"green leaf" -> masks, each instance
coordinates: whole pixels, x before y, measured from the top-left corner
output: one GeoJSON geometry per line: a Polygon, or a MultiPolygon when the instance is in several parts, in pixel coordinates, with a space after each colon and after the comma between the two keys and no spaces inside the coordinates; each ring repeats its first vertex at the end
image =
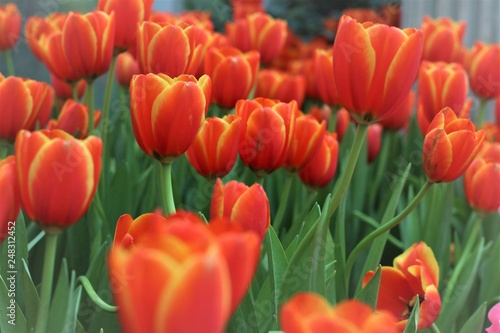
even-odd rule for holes
{"type": "Polygon", "coordinates": [[[467,321],[464,325],[460,330],[459,333],[481,332],[483,327],[486,314],[486,309],[487,303],[483,302],[470,318],[467,321]]]}
{"type": "Polygon", "coordinates": [[[24,291],[24,300],[25,304],[24,313],[27,320],[27,328],[30,329],[35,327],[38,310],[39,296],[36,288],[32,280],[26,261],[22,260],[23,283],[24,291]]]}
{"type": "Polygon", "coordinates": [[[488,249],[484,254],[482,258],[481,266],[479,272],[480,283],[479,284],[479,301],[485,301],[490,302],[496,294],[497,298],[500,294],[500,279],[496,277],[500,277],[500,266],[499,262],[500,244],[500,233],[488,249]]]}
{"type": "MultiPolygon", "coordinates": [[[[27,332],[26,319],[14,298],[13,291],[15,294],[15,290],[11,289],[9,280],[4,280],[3,276],[0,275],[0,306],[2,309],[2,315],[0,315],[0,332],[19,333],[23,333],[27,332]],[[10,309],[14,306],[14,310],[10,309]],[[14,303],[11,301],[14,300],[14,303]]],[[[16,289],[18,287],[15,282],[14,284],[16,289]]],[[[6,279],[10,277],[7,275],[6,279]]]]}
{"type": "Polygon", "coordinates": [[[360,291],[355,297],[357,299],[369,305],[375,310],[378,298],[380,284],[381,276],[381,266],[379,266],[374,275],[370,280],[366,286],[362,289],[360,291]]]}
{"type": "Polygon", "coordinates": [[[418,328],[419,310],[420,304],[419,299],[417,296],[415,299],[415,303],[409,318],[408,319],[407,324],[403,332],[404,333],[417,333],[418,328]]]}
{"type": "Polygon", "coordinates": [[[68,307],[69,294],[72,292],[69,288],[69,279],[67,263],[65,259],[63,259],[59,275],[52,299],[49,314],[49,321],[51,330],[55,332],[65,332],[67,327],[65,327],[67,320],[66,315],[68,307]]]}

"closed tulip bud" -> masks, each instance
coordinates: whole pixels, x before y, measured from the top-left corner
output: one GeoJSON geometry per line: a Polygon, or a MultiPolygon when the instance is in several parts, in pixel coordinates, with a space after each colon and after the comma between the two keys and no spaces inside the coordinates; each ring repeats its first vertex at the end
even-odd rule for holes
{"type": "Polygon", "coordinates": [[[236,161],[239,148],[239,141],[242,124],[240,118],[233,115],[229,115],[222,118],[213,117],[206,119],[193,143],[186,152],[186,156],[191,165],[195,168],[198,173],[207,178],[215,179],[216,178],[222,178],[230,172],[236,161]]]}
{"type": "Polygon", "coordinates": [[[6,237],[8,232],[11,227],[10,223],[14,223],[18,216],[21,206],[21,200],[19,190],[19,185],[17,177],[16,161],[14,156],[10,156],[0,161],[0,196],[2,199],[2,205],[0,205],[0,244],[6,237]]]}
{"type": "Polygon", "coordinates": [[[429,181],[434,183],[439,182],[450,182],[460,177],[469,166],[474,158],[477,154],[485,137],[485,133],[483,129],[476,132],[474,125],[469,119],[458,118],[453,110],[449,108],[445,108],[437,114],[429,126],[423,145],[423,167],[429,181]]]}
{"type": "Polygon", "coordinates": [[[305,78],[301,75],[294,75],[271,69],[265,69],[258,72],[257,85],[255,93],[255,97],[261,97],[278,100],[287,103],[295,100],[300,108],[303,102],[305,94],[305,78]]]}
{"type": "Polygon", "coordinates": [[[92,200],[98,184],[101,168],[102,143],[100,138],[92,136],[83,141],[75,139],[70,135],[60,130],[48,131],[30,132],[22,130],[18,135],[15,144],[15,154],[23,209],[31,219],[42,226],[47,232],[56,233],[77,222],[87,210],[92,200]]]}
{"type": "Polygon", "coordinates": [[[261,61],[267,64],[273,61],[279,55],[285,44],[287,33],[287,22],[280,19],[275,19],[267,14],[257,12],[245,18],[234,21],[236,22],[226,24],[226,33],[232,45],[244,52],[255,50],[260,53],[261,61]]]}
{"type": "Polygon", "coordinates": [[[319,149],[306,166],[299,172],[299,176],[302,182],[310,187],[317,189],[327,186],[333,178],[335,174],[338,162],[339,145],[335,135],[337,134],[326,132],[324,136],[323,140],[319,149]]]}
{"type": "Polygon", "coordinates": [[[40,128],[44,128],[49,121],[54,103],[54,91],[51,86],[44,82],[40,82],[33,80],[25,80],[25,85],[28,87],[33,98],[33,113],[37,115],[34,122],[28,130],[34,130],[37,126],[40,128]]]}
{"type": "Polygon", "coordinates": [[[211,79],[205,75],[198,80],[194,77],[189,75],[183,75],[173,78],[163,74],[134,75],[130,85],[130,104],[133,129],[138,144],[145,153],[163,163],[170,163],[185,152],[193,142],[204,121],[209,102],[211,87],[211,79]]]}
{"type": "Polygon", "coordinates": [[[213,102],[225,108],[233,108],[238,100],[247,98],[257,79],[257,74],[259,67],[259,53],[254,51],[244,53],[235,48],[229,47],[212,48],[207,51],[204,63],[204,67],[206,74],[212,78],[214,88],[212,98],[213,102]]]}
{"type": "MultiPolygon", "coordinates": [[[[57,77],[51,73],[50,77],[51,83],[54,90],[56,96],[63,100],[69,99],[73,97],[72,85],[66,82],[61,80],[57,77]]],[[[76,84],[76,91],[77,89],[76,98],[81,99],[86,90],[87,86],[87,82],[84,80],[80,80],[72,84],[76,84]]]]}
{"type": "Polygon", "coordinates": [[[318,92],[322,101],[327,104],[333,106],[339,104],[339,100],[338,93],[334,77],[332,55],[332,49],[328,50],[323,50],[319,49],[315,51],[314,60],[314,73],[318,92]]]}
{"type": "Polygon", "coordinates": [[[481,42],[476,42],[473,47],[467,55],[465,61],[465,66],[469,75],[470,86],[475,95],[482,99],[487,100],[495,98],[500,95],[500,44],[484,44],[481,42]]]}
{"type": "Polygon", "coordinates": [[[349,113],[345,108],[342,108],[336,113],[337,121],[335,132],[337,135],[338,141],[341,142],[348,128],[351,123],[351,117],[349,113]]]}
{"type": "Polygon", "coordinates": [[[308,114],[315,118],[318,122],[320,122],[325,121],[327,124],[327,128],[329,122],[332,115],[332,111],[330,107],[326,104],[323,104],[321,107],[314,105],[309,109],[308,114]]]}
{"type": "Polygon", "coordinates": [[[395,113],[392,117],[387,118],[380,121],[379,124],[385,128],[383,129],[394,130],[406,129],[408,128],[412,112],[415,105],[415,93],[411,90],[406,99],[399,109],[395,113]]]}
{"type": "MultiPolygon", "coordinates": [[[[79,139],[84,139],[88,136],[89,130],[89,117],[87,105],[82,104],[69,99],[63,105],[58,117],[57,120],[50,120],[48,124],[47,129],[51,130],[55,129],[59,129],[73,135],[79,139]]],[[[100,111],[96,109],[94,117],[94,128],[96,128],[99,122],[101,115],[100,111]]]]}
{"type": "Polygon", "coordinates": [[[373,124],[368,127],[367,138],[367,160],[369,164],[374,161],[380,152],[381,146],[383,127],[379,124],[373,124]]]}
{"type": "Polygon", "coordinates": [[[445,17],[438,18],[434,19],[428,16],[425,16],[422,21],[421,28],[424,35],[424,46],[422,55],[422,59],[425,60],[435,62],[439,61],[451,63],[452,62],[462,63],[465,53],[465,48],[463,44],[463,40],[467,26],[467,22],[463,21],[457,22],[445,17]]]}
{"type": "Polygon", "coordinates": [[[263,188],[260,184],[255,184],[249,187],[243,183],[236,181],[231,181],[224,185],[220,179],[217,179],[211,201],[210,214],[210,219],[225,218],[241,226],[243,230],[256,232],[262,241],[270,224],[270,210],[268,198],[263,188]]]}
{"type": "Polygon", "coordinates": [[[417,73],[421,55],[423,40],[421,31],[412,28],[402,29],[381,24],[374,24],[369,22],[361,24],[347,16],[343,16],[340,21],[338,30],[333,48],[333,61],[335,82],[338,90],[339,102],[351,113],[358,123],[371,123],[392,116],[402,104],[410,91],[417,73]],[[386,45],[391,45],[390,49],[386,45]]]}
{"type": "Polygon", "coordinates": [[[129,88],[130,82],[134,75],[140,74],[140,71],[138,63],[132,54],[128,52],[123,52],[117,56],[116,65],[115,76],[118,83],[125,88],[129,88]]]}
{"type": "Polygon", "coordinates": [[[8,4],[0,6],[0,51],[8,50],[13,48],[17,42],[20,34],[21,24],[21,15],[18,10],[17,6],[13,3],[8,3],[8,4]]]}

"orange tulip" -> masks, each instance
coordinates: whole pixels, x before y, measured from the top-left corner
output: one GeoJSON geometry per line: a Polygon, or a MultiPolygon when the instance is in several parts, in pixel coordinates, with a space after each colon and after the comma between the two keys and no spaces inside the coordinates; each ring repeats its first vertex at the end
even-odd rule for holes
{"type": "Polygon", "coordinates": [[[150,14],[153,3],[153,0],[99,0],[97,9],[108,14],[114,13],[116,21],[116,28],[114,38],[114,47],[119,50],[122,51],[134,46],[136,42],[137,25],[148,19],[150,14]]]}
{"type": "Polygon", "coordinates": [[[313,117],[309,115],[303,115],[296,118],[295,125],[295,130],[293,135],[291,138],[291,142],[289,150],[283,166],[290,171],[294,172],[303,169],[311,160],[319,150],[323,140],[326,130],[326,124],[325,120],[320,123],[313,117]]]}
{"type": "Polygon", "coordinates": [[[295,129],[295,120],[298,110],[296,102],[284,103],[268,99],[260,98],[253,100],[242,100],[237,103],[236,108],[236,114],[242,118],[243,122],[242,135],[240,141],[240,155],[242,162],[254,171],[257,175],[262,177],[281,167],[286,159],[295,129]]]}
{"type": "Polygon", "coordinates": [[[135,75],[140,74],[140,71],[138,63],[132,54],[128,52],[123,52],[117,56],[115,76],[118,83],[125,88],[129,88],[131,79],[135,75]]]}
{"type": "MultiPolygon", "coordinates": [[[[402,254],[394,259],[393,267],[386,266],[382,267],[379,294],[377,304],[377,310],[389,311],[393,313],[399,321],[398,326],[401,333],[406,324],[412,308],[415,303],[416,296],[420,301],[420,308],[418,320],[418,330],[430,327],[438,317],[441,309],[441,299],[438,291],[439,273],[439,267],[432,250],[425,243],[421,242],[413,245],[402,254]]],[[[366,285],[375,273],[372,271],[368,271],[363,280],[363,286],[366,285]]]]}
{"type": "Polygon", "coordinates": [[[420,129],[423,135],[427,132],[427,128],[436,114],[445,107],[449,107],[459,113],[460,117],[468,117],[468,107],[470,102],[466,101],[468,92],[468,84],[467,75],[463,67],[457,63],[448,64],[443,62],[433,62],[423,61],[421,65],[418,80],[418,105],[417,118],[420,129]]]}
{"type": "Polygon", "coordinates": [[[15,144],[15,153],[23,208],[30,218],[43,226],[46,231],[57,233],[61,229],[76,223],[89,207],[97,187],[101,168],[101,161],[102,143],[100,138],[92,136],[83,141],[74,139],[71,135],[59,130],[49,131],[30,132],[22,130],[17,136],[15,144]]]}
{"type": "Polygon", "coordinates": [[[233,9],[233,20],[241,19],[251,15],[251,14],[259,12],[264,13],[265,9],[262,3],[262,0],[232,0],[231,5],[233,9]]]}
{"type": "Polygon", "coordinates": [[[305,92],[305,96],[314,99],[321,99],[317,88],[317,84],[315,75],[314,60],[311,58],[308,59],[296,60],[289,63],[288,66],[288,73],[294,75],[300,75],[304,77],[305,92]]]}
{"type": "Polygon", "coordinates": [[[33,108],[32,112],[37,115],[34,122],[28,130],[34,130],[37,126],[40,128],[44,128],[47,124],[51,115],[52,109],[54,105],[54,91],[52,87],[44,82],[40,82],[33,80],[27,79],[24,84],[29,88],[31,95],[33,99],[33,108]]]}
{"type": "Polygon", "coordinates": [[[113,12],[109,15],[101,11],[95,11],[84,15],[76,13],[70,13],[67,18],[63,27],[62,34],[62,42],[64,53],[70,66],[79,78],[93,79],[107,72],[109,68],[113,54],[113,44],[115,33],[115,16],[113,12]]]}
{"type": "Polygon", "coordinates": [[[239,148],[239,139],[242,125],[240,118],[233,115],[229,115],[222,118],[213,117],[206,119],[193,143],[186,152],[186,156],[191,165],[195,168],[198,173],[205,177],[213,179],[227,175],[233,167],[236,161],[239,148]]]}
{"type": "Polygon", "coordinates": [[[52,13],[45,18],[34,16],[29,18],[26,23],[25,30],[25,35],[30,49],[35,57],[40,60],[46,62],[44,61],[46,50],[46,43],[51,35],[61,33],[67,14],[63,13],[52,13]]]}
{"type": "Polygon", "coordinates": [[[16,5],[13,3],[8,3],[8,4],[0,6],[0,51],[12,49],[17,42],[20,34],[21,24],[21,16],[16,5]]]}
{"type": "Polygon", "coordinates": [[[322,122],[323,121],[327,122],[327,128],[328,126],[328,122],[329,122],[332,115],[332,111],[330,107],[326,104],[324,104],[320,107],[316,105],[312,105],[309,109],[308,114],[315,118],[318,122],[322,122]]]}
{"type": "Polygon", "coordinates": [[[411,116],[415,103],[415,93],[411,90],[401,107],[397,110],[393,116],[382,120],[378,123],[386,129],[393,130],[405,129],[408,128],[411,116]]]}
{"type": "MultiPolygon", "coordinates": [[[[69,99],[63,105],[58,117],[57,120],[50,120],[46,128],[50,130],[59,129],[73,135],[79,139],[84,139],[88,136],[89,130],[89,117],[87,105],[82,104],[69,99]]],[[[96,128],[99,122],[101,115],[100,111],[96,109],[94,117],[94,128],[96,128]]]]}
{"type": "Polygon", "coordinates": [[[239,19],[231,23],[226,23],[226,33],[232,45],[244,52],[255,50],[259,52],[262,62],[268,64],[276,58],[282,50],[286,40],[287,34],[287,22],[280,19],[274,19],[268,14],[257,12],[245,18],[239,19]]]}
{"type": "Polygon", "coordinates": [[[382,134],[383,129],[382,125],[378,124],[373,124],[368,127],[367,138],[367,159],[368,163],[373,162],[376,158],[381,148],[382,134]]]}
{"type": "MultiPolygon", "coordinates": [[[[68,99],[73,98],[72,86],[64,81],[60,80],[59,78],[52,74],[51,73],[50,78],[52,86],[54,89],[56,96],[63,100],[67,100],[68,99]]],[[[76,84],[77,94],[76,98],[81,99],[87,87],[87,84],[85,80],[81,80],[72,84],[76,84]]]]}
{"type": "Polygon", "coordinates": [[[217,104],[223,107],[229,108],[233,108],[238,100],[247,98],[256,81],[259,64],[259,53],[254,51],[243,53],[237,49],[230,47],[224,47],[222,48],[212,48],[207,51],[204,66],[205,72],[212,78],[214,87],[212,99],[217,104]]]}
{"type": "Polygon", "coordinates": [[[341,108],[337,113],[336,118],[337,116],[337,122],[335,131],[337,134],[338,141],[341,142],[348,128],[351,123],[351,117],[349,113],[345,108],[341,108]]]}
{"type": "Polygon", "coordinates": [[[500,143],[496,142],[485,142],[477,156],[466,171],[464,177],[464,189],[467,200],[472,207],[482,215],[486,215],[496,211],[500,208],[500,187],[492,184],[500,184],[500,143]]]}
{"type": "Polygon", "coordinates": [[[434,182],[450,182],[460,177],[469,166],[474,158],[477,154],[485,137],[485,130],[476,131],[473,123],[468,119],[458,118],[453,110],[449,108],[445,108],[437,114],[429,126],[428,131],[425,137],[423,147],[423,167],[429,181],[434,182]]]}
{"type": "Polygon", "coordinates": [[[309,162],[299,173],[299,177],[303,183],[315,189],[321,188],[327,186],[334,177],[336,170],[338,161],[339,145],[335,135],[337,134],[326,132],[321,145],[319,149],[309,162]]]}
{"type": "Polygon", "coordinates": [[[211,79],[205,75],[198,80],[194,77],[189,75],[183,75],[173,78],[163,74],[134,75],[130,85],[130,93],[131,99],[130,104],[133,129],[137,141],[142,150],[147,154],[163,163],[170,163],[185,152],[193,142],[204,121],[209,103],[211,88],[211,79]]]}
{"type": "Polygon", "coordinates": [[[487,45],[477,41],[473,47],[467,55],[465,61],[465,66],[468,71],[471,89],[479,98],[487,100],[495,98],[500,95],[500,44],[491,44],[487,45]]]}
{"type": "Polygon", "coordinates": [[[299,109],[302,105],[305,94],[305,78],[301,75],[293,75],[286,72],[283,72],[272,69],[265,69],[258,72],[257,85],[255,93],[255,97],[261,97],[278,100],[287,103],[293,100],[297,102],[299,109]]]}
{"type": "Polygon", "coordinates": [[[223,218],[231,220],[231,222],[241,226],[243,230],[252,231],[259,235],[260,239],[263,239],[270,224],[270,209],[267,196],[262,186],[257,183],[249,187],[243,183],[236,181],[231,181],[224,185],[220,179],[217,179],[212,197],[210,212],[210,219],[223,218]]]}
{"type": "Polygon", "coordinates": [[[433,19],[429,16],[425,16],[422,21],[421,26],[424,38],[424,46],[422,56],[423,60],[433,61],[454,62],[462,63],[465,51],[462,41],[468,24],[464,21],[456,22],[446,17],[444,17],[433,19]]]}
{"type": "Polygon", "coordinates": [[[380,24],[365,23],[361,24],[347,16],[343,16],[340,21],[338,30],[333,48],[333,62],[335,79],[340,103],[348,110],[359,123],[370,123],[391,116],[402,105],[412,86],[418,70],[422,48],[422,31],[411,28],[403,29],[380,24]]]}
{"type": "Polygon", "coordinates": [[[8,157],[0,161],[0,196],[2,199],[2,205],[0,205],[0,244],[7,236],[7,234],[11,227],[8,222],[13,222],[17,219],[21,206],[21,200],[19,190],[19,185],[17,177],[16,161],[14,156],[8,156],[8,157]]]}
{"type": "Polygon", "coordinates": [[[314,74],[316,82],[317,89],[319,94],[322,101],[327,104],[333,106],[339,104],[339,100],[338,93],[334,77],[332,57],[332,49],[328,50],[323,50],[319,49],[315,51],[314,60],[314,74]]]}
{"type": "Polygon", "coordinates": [[[174,14],[170,12],[163,12],[153,11],[148,21],[160,24],[160,25],[164,26],[168,24],[174,24],[184,26],[194,25],[203,30],[213,32],[214,29],[213,24],[211,17],[211,13],[208,11],[186,11],[178,14],[174,14]]]}
{"type": "Polygon", "coordinates": [[[284,333],[324,332],[347,333],[398,333],[396,318],[389,311],[381,311],[375,312],[367,305],[357,300],[349,300],[341,302],[335,306],[331,306],[326,299],[319,295],[312,293],[299,293],[294,296],[283,305],[280,312],[280,317],[281,327],[284,333]]]}

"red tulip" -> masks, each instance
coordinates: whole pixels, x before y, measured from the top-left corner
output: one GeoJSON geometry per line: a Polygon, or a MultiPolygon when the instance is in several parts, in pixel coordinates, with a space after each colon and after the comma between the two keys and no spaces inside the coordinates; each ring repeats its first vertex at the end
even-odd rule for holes
{"type": "Polygon", "coordinates": [[[320,122],[325,121],[327,124],[327,128],[329,122],[332,115],[332,111],[330,107],[326,104],[323,104],[321,107],[314,105],[309,108],[308,114],[315,118],[318,122],[320,122]]]}
{"type": "Polygon", "coordinates": [[[345,108],[341,108],[337,113],[336,118],[337,116],[337,122],[335,131],[337,134],[338,141],[341,142],[348,128],[351,123],[351,118],[349,113],[345,108]]]}
{"type": "Polygon", "coordinates": [[[343,16],[340,21],[338,30],[333,48],[333,62],[335,79],[340,103],[351,113],[358,123],[369,123],[392,116],[405,100],[414,82],[419,66],[423,40],[421,31],[411,28],[401,29],[380,24],[365,23],[361,24],[347,16],[343,16]]]}
{"type": "Polygon", "coordinates": [[[469,77],[471,89],[479,98],[487,100],[495,98],[500,95],[500,44],[491,44],[487,45],[477,41],[466,57],[465,64],[469,77]]]}
{"type": "Polygon", "coordinates": [[[227,175],[233,167],[236,161],[239,148],[239,140],[242,124],[240,118],[233,115],[229,115],[222,118],[213,117],[206,119],[193,143],[187,151],[186,156],[191,165],[195,168],[198,173],[205,177],[213,179],[227,175]]]}
{"type": "Polygon", "coordinates": [[[131,79],[135,75],[140,74],[140,71],[138,63],[132,54],[128,52],[123,52],[117,56],[115,76],[118,83],[125,88],[129,88],[131,79]]]}
{"type": "Polygon", "coordinates": [[[181,75],[175,79],[163,74],[134,75],[130,85],[132,125],[137,142],[144,152],[163,163],[170,163],[185,152],[193,142],[204,121],[209,102],[211,87],[211,79],[205,75],[198,80],[194,77],[189,75],[181,75]]]}
{"type": "Polygon", "coordinates": [[[278,100],[287,103],[293,100],[297,102],[299,109],[302,105],[305,94],[305,78],[301,75],[294,75],[271,69],[265,69],[258,72],[257,85],[255,93],[255,97],[261,97],[278,100]]]}
{"type": "Polygon", "coordinates": [[[314,99],[319,99],[321,98],[319,94],[317,86],[318,86],[317,81],[315,74],[315,66],[313,58],[307,58],[309,59],[296,60],[289,63],[288,68],[288,73],[295,75],[300,75],[304,77],[305,87],[305,96],[314,99]]]}
{"type": "MultiPolygon", "coordinates": [[[[88,107],[85,105],[74,101],[69,98],[63,105],[58,117],[57,120],[50,120],[47,127],[48,130],[58,129],[62,130],[70,134],[75,135],[79,139],[84,139],[88,136],[89,130],[89,120],[88,107]]],[[[94,117],[94,128],[96,128],[99,122],[101,115],[100,111],[96,109],[94,117]]]]}
{"type": "Polygon", "coordinates": [[[77,222],[89,207],[97,187],[101,168],[101,161],[102,143],[99,138],[92,136],[83,141],[74,139],[71,135],[59,130],[50,131],[30,132],[22,130],[17,136],[15,144],[15,154],[23,209],[32,220],[42,225],[47,232],[56,232],[77,222]]]}
{"type": "Polygon", "coordinates": [[[382,134],[383,129],[382,125],[378,124],[373,124],[368,127],[367,138],[367,154],[368,152],[367,159],[368,163],[373,162],[376,158],[381,148],[382,134]]]}
{"type": "Polygon", "coordinates": [[[423,32],[424,40],[424,46],[422,55],[422,59],[430,61],[456,62],[460,63],[463,61],[465,50],[464,46],[462,42],[468,24],[464,21],[456,22],[446,17],[444,17],[433,19],[429,16],[425,16],[422,21],[421,28],[423,32]]]}
{"type": "Polygon", "coordinates": [[[411,90],[401,107],[397,110],[393,116],[382,120],[378,123],[386,129],[393,130],[407,129],[408,128],[411,116],[415,103],[415,93],[411,90]]]}
{"type": "Polygon", "coordinates": [[[17,177],[16,161],[14,156],[10,156],[0,161],[0,196],[2,199],[2,205],[0,205],[0,243],[7,237],[8,231],[12,228],[12,224],[17,219],[21,206],[21,200],[19,190],[19,185],[17,177]]]}
{"type": "Polygon", "coordinates": [[[332,49],[328,50],[323,50],[319,49],[315,51],[314,60],[314,73],[318,92],[320,96],[322,101],[327,104],[333,106],[339,104],[339,100],[338,93],[334,77],[332,55],[332,49]]]}
{"type": "Polygon", "coordinates": [[[33,108],[32,112],[37,115],[34,122],[28,130],[34,130],[37,126],[40,128],[44,128],[47,124],[51,115],[52,109],[54,105],[54,91],[52,87],[46,83],[28,79],[29,80],[25,80],[25,85],[29,88],[31,95],[33,99],[33,108]]]}
{"type": "Polygon", "coordinates": [[[429,126],[428,131],[425,137],[423,147],[423,167],[429,181],[434,182],[450,182],[460,177],[469,166],[474,158],[477,154],[485,137],[484,129],[476,132],[473,123],[468,119],[458,118],[451,108],[445,108],[437,114],[429,126]]]}
{"type": "Polygon", "coordinates": [[[8,3],[8,4],[0,6],[0,51],[8,50],[13,48],[17,42],[20,34],[21,24],[21,15],[18,10],[16,5],[13,3],[8,3]]]}
{"type": "MultiPolygon", "coordinates": [[[[56,96],[63,100],[67,100],[68,99],[73,98],[72,86],[64,81],[60,80],[59,78],[52,74],[51,73],[50,78],[52,86],[54,89],[56,96]]],[[[84,79],[72,84],[76,84],[77,94],[76,98],[81,99],[87,87],[87,83],[84,79]]]]}
{"type": "Polygon", "coordinates": [[[44,62],[44,55],[46,52],[46,44],[45,44],[51,35],[61,33],[67,15],[66,13],[52,13],[45,18],[34,16],[29,18],[26,23],[25,30],[25,35],[30,49],[35,57],[44,62]]]}
{"type": "Polygon", "coordinates": [[[233,9],[233,20],[242,19],[247,17],[254,13],[260,12],[262,13],[266,12],[261,0],[233,0],[230,2],[233,9]]]}

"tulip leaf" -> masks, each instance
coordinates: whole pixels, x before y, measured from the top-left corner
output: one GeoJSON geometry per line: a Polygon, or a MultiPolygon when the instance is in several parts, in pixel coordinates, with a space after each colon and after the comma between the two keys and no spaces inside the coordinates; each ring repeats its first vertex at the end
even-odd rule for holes
{"type": "Polygon", "coordinates": [[[59,275],[52,299],[49,314],[49,320],[51,329],[55,332],[62,332],[66,331],[66,323],[67,319],[66,316],[68,308],[69,294],[72,292],[69,288],[69,279],[67,263],[65,259],[63,259],[59,275]]]}
{"type": "Polygon", "coordinates": [[[480,283],[480,288],[479,299],[485,301],[491,301],[494,295],[498,296],[500,289],[500,278],[491,278],[494,277],[500,277],[500,271],[499,258],[498,254],[500,253],[500,233],[497,238],[493,242],[487,252],[483,255],[481,267],[479,272],[479,276],[482,282],[484,283],[480,283]]]}
{"type": "Polygon", "coordinates": [[[9,280],[5,280],[10,277],[8,275],[5,279],[1,274],[0,277],[0,306],[2,309],[2,315],[0,315],[0,332],[19,333],[23,333],[28,332],[27,327],[26,319],[17,302],[12,303],[14,298],[12,294],[12,289],[10,288],[10,284],[9,280]],[[12,306],[14,309],[10,310],[12,306]]]}
{"type": "Polygon", "coordinates": [[[410,315],[407,321],[407,323],[403,332],[404,333],[417,333],[418,327],[419,314],[420,302],[418,297],[415,298],[415,303],[412,310],[410,315]]]}
{"type": "Polygon", "coordinates": [[[36,288],[32,280],[26,261],[22,260],[23,283],[24,293],[24,300],[25,304],[24,313],[27,320],[27,328],[30,329],[35,327],[35,323],[38,311],[39,296],[36,288]]]}
{"type": "Polygon", "coordinates": [[[381,266],[379,266],[375,273],[365,287],[359,291],[359,293],[354,297],[370,306],[375,310],[376,308],[378,297],[380,285],[381,275],[381,266]]]}
{"type": "Polygon", "coordinates": [[[481,332],[483,327],[486,313],[486,307],[487,303],[483,302],[470,318],[467,321],[460,330],[459,333],[481,332]]]}
{"type": "Polygon", "coordinates": [[[113,233],[115,224],[119,217],[124,214],[134,214],[134,202],[132,194],[134,194],[133,182],[130,181],[131,177],[130,167],[128,162],[123,162],[118,165],[109,185],[107,191],[108,200],[105,203],[106,207],[107,219],[109,223],[109,230],[113,233]]]}
{"type": "Polygon", "coordinates": [[[333,303],[338,300],[343,300],[348,298],[348,287],[345,283],[346,244],[345,220],[347,196],[344,196],[336,213],[337,217],[335,225],[334,251],[334,267],[335,275],[331,274],[334,279],[335,289],[335,299],[329,299],[329,301],[333,303]]]}

